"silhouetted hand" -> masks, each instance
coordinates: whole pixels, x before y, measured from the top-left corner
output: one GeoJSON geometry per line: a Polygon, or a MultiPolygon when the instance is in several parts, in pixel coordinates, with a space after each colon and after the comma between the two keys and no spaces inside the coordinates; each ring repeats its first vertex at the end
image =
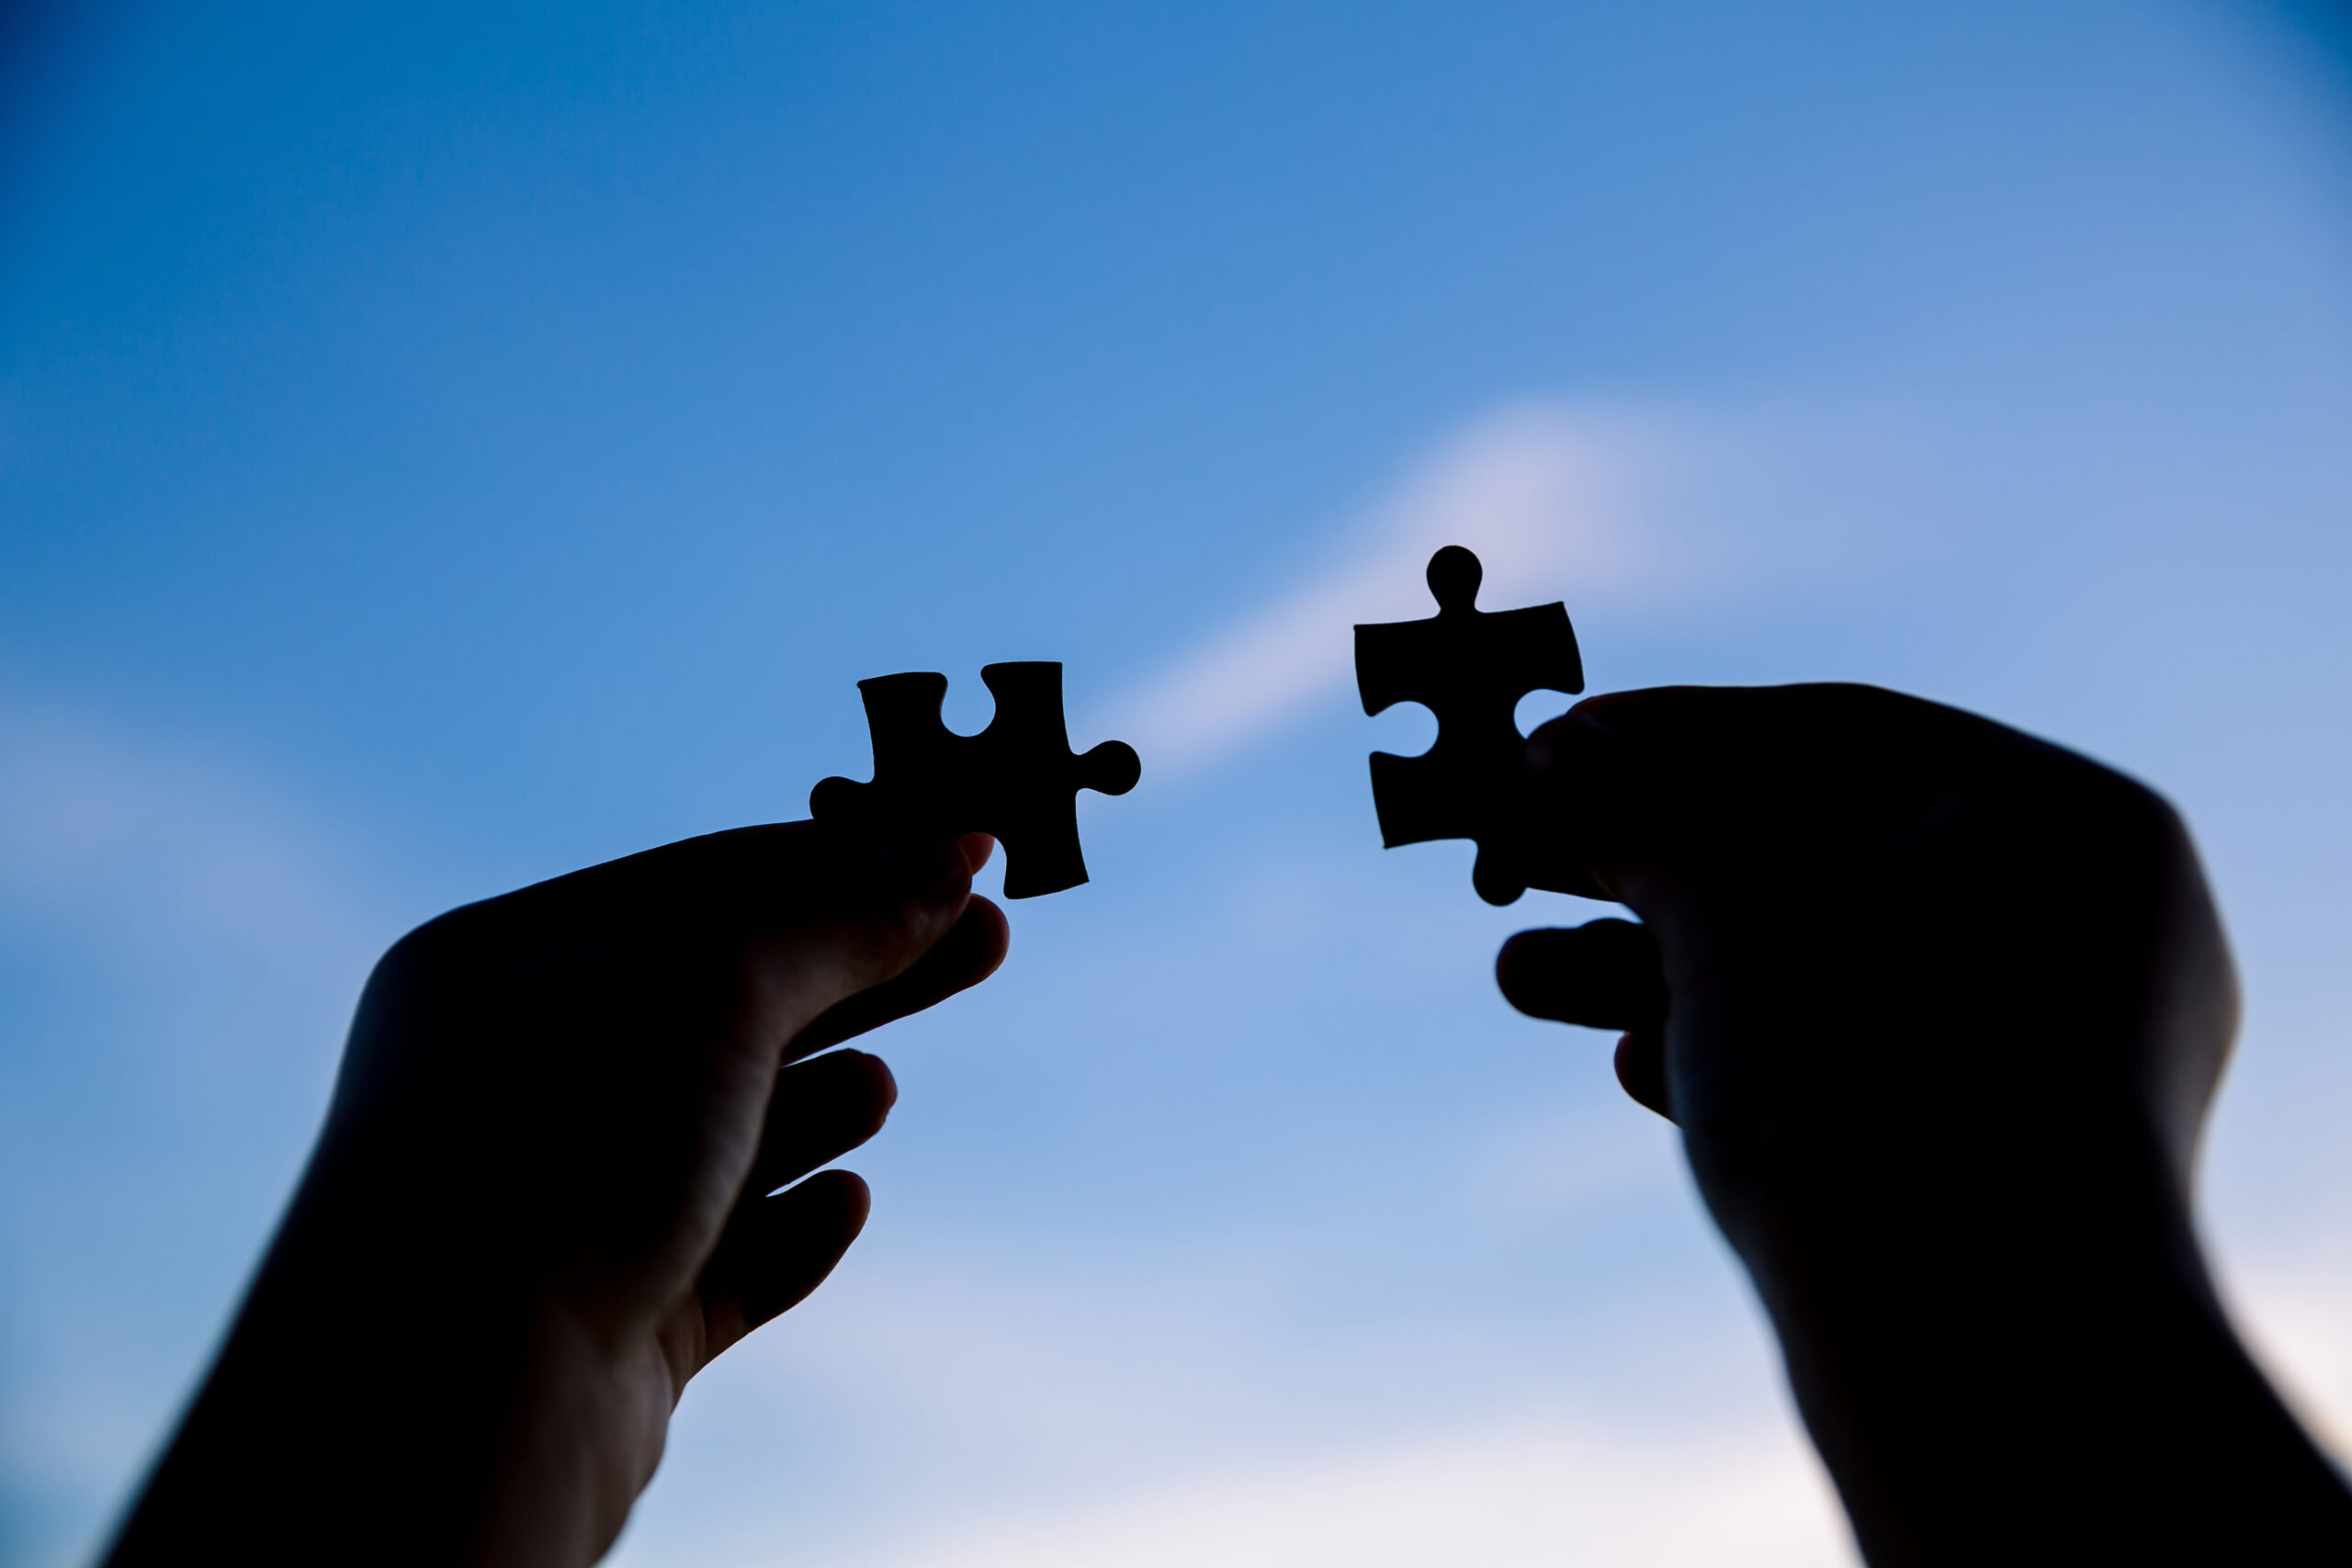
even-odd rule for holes
{"type": "Polygon", "coordinates": [[[321,1143],[217,1364],[118,1541],[110,1562],[591,1563],[608,1548],[656,1465],[684,1383],[729,1346],[816,1288],[863,1226],[868,1193],[856,1176],[831,1171],[766,1197],[872,1136],[896,1093],[883,1063],[855,1050],[799,1059],[985,978],[1005,952],[1001,913],[968,890],[988,839],[863,847],[805,823],[718,833],[618,861],[451,912],[409,934],[380,961],[364,993],[321,1143]]]}
{"type": "Polygon", "coordinates": [[[1748,1269],[1779,1333],[1801,1408],[1873,1564],[2015,1562],[2352,1562],[2352,1501],[2239,1348],[2214,1295],[2190,1225],[2190,1181],[2199,1129],[2236,1028],[2236,987],[2222,933],[2186,830],[2166,802],[2117,773],[1976,716],[1872,688],[1827,685],[1762,689],[1667,689],[1594,698],[1537,732],[1528,747],[1557,838],[1543,885],[1623,901],[1643,919],[1515,936],[1498,960],[1505,995],[1534,1015],[1623,1030],[1617,1071],[1631,1095],[1678,1122],[1704,1201],[1748,1269]]]}

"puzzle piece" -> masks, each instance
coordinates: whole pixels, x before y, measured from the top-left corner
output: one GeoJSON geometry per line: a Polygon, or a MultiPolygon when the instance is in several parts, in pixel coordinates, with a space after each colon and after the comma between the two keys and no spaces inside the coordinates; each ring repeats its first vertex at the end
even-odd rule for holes
{"type": "Polygon", "coordinates": [[[948,683],[944,673],[909,672],[860,681],[874,755],[874,780],[868,784],[831,776],[810,793],[811,816],[834,821],[862,818],[959,835],[980,830],[997,838],[1005,855],[1004,896],[1018,899],[1055,892],[1087,882],[1075,817],[1075,794],[1080,787],[1120,795],[1135,786],[1141,772],[1136,752],[1124,742],[1107,741],[1080,755],[1070,752],[1063,714],[1060,662],[1027,661],[986,665],[980,676],[998,701],[989,727],[976,736],[961,736],[945,728],[941,710],[948,683]]]}
{"type": "Polygon", "coordinates": [[[1440,731],[1429,751],[1416,758],[1374,751],[1369,758],[1374,800],[1385,848],[1455,837],[1477,841],[1473,886],[1484,899],[1498,906],[1515,901],[1529,885],[1531,803],[1515,708],[1526,693],[1542,688],[1580,694],[1585,682],[1573,626],[1562,603],[1495,613],[1479,612],[1475,603],[1484,570],[1469,549],[1449,545],[1431,557],[1426,578],[1440,612],[1428,619],[1355,626],[1355,660],[1364,712],[1374,716],[1399,702],[1418,702],[1436,715],[1440,731]]]}

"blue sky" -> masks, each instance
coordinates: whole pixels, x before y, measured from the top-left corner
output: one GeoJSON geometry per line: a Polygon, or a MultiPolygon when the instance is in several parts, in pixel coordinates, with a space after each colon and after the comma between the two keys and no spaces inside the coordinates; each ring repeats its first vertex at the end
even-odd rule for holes
{"type": "Polygon", "coordinates": [[[1427,550],[1459,538],[1488,559],[1490,604],[1566,598],[1595,684],[1871,679],[1980,709],[2124,765],[2174,795],[2199,831],[2250,984],[2249,1030],[2209,1153],[2208,1224],[2258,1341],[2316,1418],[2351,1434],[2351,905],[2352,116],[2337,66],[2281,11],[2211,3],[1074,6],[114,5],[33,35],[0,141],[0,1560],[78,1561],[183,1399],[301,1159],[358,980],[386,942],[446,906],[694,831],[800,814],[809,784],[865,762],[858,677],[942,669],[961,728],[986,722],[983,662],[1063,659],[1078,743],[1121,735],[1145,757],[1136,794],[1084,806],[1092,885],[1014,908],[1014,957],[997,981],[886,1038],[904,1094],[889,1130],[852,1161],[877,1190],[872,1227],[827,1290],[695,1385],[620,1562],[839,1568],[1426,1562],[1470,1519],[1480,1562],[1808,1563],[1847,1560],[1748,1298],[1690,1195],[1668,1129],[1616,1094],[1602,1037],[1515,1019],[1487,978],[1501,934],[1598,911],[1544,895],[1496,912],[1471,895],[1466,845],[1378,851],[1362,755],[1427,738],[1423,715],[1357,713],[1345,671],[1348,624],[1412,612],[1427,550]]]}

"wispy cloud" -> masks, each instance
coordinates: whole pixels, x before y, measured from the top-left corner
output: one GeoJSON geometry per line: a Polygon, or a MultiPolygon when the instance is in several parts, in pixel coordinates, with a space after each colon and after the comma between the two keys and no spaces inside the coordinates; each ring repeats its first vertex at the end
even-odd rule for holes
{"type": "Polygon", "coordinates": [[[19,1509],[25,1562],[82,1561],[168,1416],[216,1315],[224,1310],[323,1096],[343,1024],[372,954],[399,927],[313,816],[237,764],[56,705],[0,694],[0,921],[37,956],[10,1015],[11,1086],[26,1098],[0,1146],[0,1178],[13,1193],[0,1213],[11,1247],[6,1305],[13,1362],[0,1415],[0,1501],[19,1509]]]}
{"type": "Polygon", "coordinates": [[[2242,1270],[2221,1269],[2242,1331],[2290,1405],[2341,1461],[2352,1458],[2352,1347],[2347,1347],[2342,1325],[2352,1317],[2352,1275],[2332,1236],[2299,1256],[2261,1258],[2242,1270]]]}
{"type": "Polygon", "coordinates": [[[1228,1568],[1417,1568],[1449,1562],[1499,1568],[1558,1564],[1784,1568],[1851,1563],[1855,1557],[1824,1479],[1798,1444],[1779,1432],[1679,1437],[1668,1443],[1561,1425],[1521,1424],[1430,1437],[1389,1450],[1137,1495],[1106,1506],[976,1533],[940,1547],[863,1560],[858,1568],[1179,1568],[1211,1562],[1228,1568]]]}
{"type": "Polygon", "coordinates": [[[0,906],[19,909],[51,929],[76,929],[97,935],[96,948],[117,964],[178,971],[193,961],[215,968],[226,959],[260,971],[296,992],[328,994],[337,1013],[346,1008],[370,949],[385,940],[385,913],[357,895],[341,856],[314,822],[261,782],[219,762],[127,737],[119,730],[51,705],[0,702],[0,906]]]}
{"type": "Polygon", "coordinates": [[[1625,524],[1638,490],[1668,443],[1658,423],[1626,412],[1527,403],[1477,420],[1416,465],[1390,494],[1367,510],[1330,569],[1190,649],[1117,703],[1112,732],[1131,737],[1159,775],[1197,770],[1290,719],[1351,679],[1351,628],[1356,622],[1408,618],[1432,613],[1422,574],[1431,551],[1450,542],[1473,548],[1487,567],[1481,603],[1496,605],[1611,591],[1635,576],[1636,549],[1625,524]]]}

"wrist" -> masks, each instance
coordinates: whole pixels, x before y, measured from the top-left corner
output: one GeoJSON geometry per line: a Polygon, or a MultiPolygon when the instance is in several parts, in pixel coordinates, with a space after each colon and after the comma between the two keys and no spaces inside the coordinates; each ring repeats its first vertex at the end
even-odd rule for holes
{"type": "Polygon", "coordinates": [[[1977,1213],[1913,1229],[1883,1226],[1865,1240],[1835,1224],[1812,1227],[1776,1256],[1749,1262],[1782,1345],[1792,1391],[1871,1563],[1973,1563],[2064,1550],[2081,1560],[2241,1560],[2270,1540],[2344,1540],[2352,1515],[2340,1483],[2247,1358],[2217,1302],[2184,1213],[2162,1192],[2148,1189],[2142,1212],[2052,1202],[2027,1226],[2009,1214],[1977,1213]]]}
{"type": "Polygon", "coordinates": [[[560,1318],[503,1271],[485,1276],[452,1267],[427,1244],[423,1213],[365,1199],[367,1187],[337,1181],[314,1164],[278,1232],[202,1385],[126,1522],[109,1563],[187,1561],[209,1542],[240,1562],[453,1562],[473,1555],[518,1434],[538,1425],[530,1404],[563,1380],[546,1371],[550,1347],[565,1343],[560,1318]]]}
{"type": "Polygon", "coordinates": [[[478,1517],[471,1559],[514,1568],[587,1568],[608,1551],[661,1459],[669,1418],[684,1374],[656,1335],[637,1337],[617,1342],[575,1313],[556,1307],[536,1316],[516,1394],[503,1411],[489,1487],[490,1506],[478,1517]]]}

